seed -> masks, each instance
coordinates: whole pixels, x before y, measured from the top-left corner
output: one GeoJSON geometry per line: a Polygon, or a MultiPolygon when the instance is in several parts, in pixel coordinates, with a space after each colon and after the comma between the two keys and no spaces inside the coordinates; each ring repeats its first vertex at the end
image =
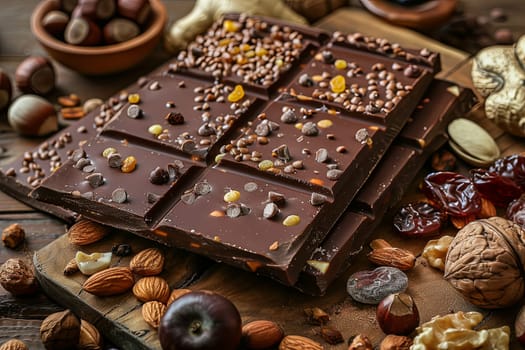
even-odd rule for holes
{"type": "Polygon", "coordinates": [[[140,102],[140,95],[137,93],[133,93],[135,94],[129,94],[128,97],[128,102],[134,104],[136,104],[140,102]]]}
{"type": "Polygon", "coordinates": [[[131,104],[127,109],[127,116],[133,119],[136,119],[142,116],[143,112],[141,108],[137,105],[135,104],[131,104]]]}
{"type": "Polygon", "coordinates": [[[225,202],[230,203],[237,201],[240,199],[240,192],[235,190],[229,190],[224,196],[224,198],[223,198],[225,202]]]}
{"type": "Polygon", "coordinates": [[[347,62],[345,60],[341,59],[336,59],[334,63],[335,68],[338,69],[342,70],[347,68],[347,62]]]}
{"type": "Polygon", "coordinates": [[[273,162],[270,160],[263,160],[258,164],[258,168],[261,170],[265,171],[270,169],[273,168],[273,162]]]}
{"type": "Polygon", "coordinates": [[[160,135],[162,133],[163,129],[163,127],[159,124],[153,124],[155,125],[151,125],[148,129],[148,132],[153,135],[156,136],[160,135]]]}
{"type": "Polygon", "coordinates": [[[299,224],[300,222],[300,217],[297,215],[289,215],[283,220],[282,224],[285,226],[294,226],[299,224]]]}
{"type": "Polygon", "coordinates": [[[116,188],[112,193],[111,198],[112,196],[112,201],[118,203],[125,203],[127,200],[128,196],[126,191],[122,188],[116,188]]]}
{"type": "Polygon", "coordinates": [[[107,147],[109,148],[104,149],[102,153],[102,155],[104,158],[108,158],[109,155],[113,153],[116,153],[117,151],[116,149],[112,147],[107,147]]]}
{"type": "Polygon", "coordinates": [[[329,119],[324,119],[317,122],[317,126],[321,128],[327,128],[333,125],[333,122],[329,119]]]}
{"type": "Polygon", "coordinates": [[[136,158],[133,156],[128,156],[123,160],[121,168],[121,171],[125,173],[129,173],[133,171],[136,167],[136,162],[137,164],[136,158]]]}

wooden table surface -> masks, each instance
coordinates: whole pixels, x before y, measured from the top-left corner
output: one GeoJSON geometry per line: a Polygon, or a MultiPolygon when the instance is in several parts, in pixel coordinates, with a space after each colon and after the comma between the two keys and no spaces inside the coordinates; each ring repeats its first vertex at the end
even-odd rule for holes
{"type": "MultiPolygon", "coordinates": [[[[343,16],[329,17],[315,24],[330,31],[339,30],[344,32],[359,31],[370,35],[386,37],[390,40],[422,46],[439,47],[444,55],[443,63],[444,67],[441,77],[452,80],[467,86],[471,85],[469,73],[469,55],[457,49],[448,48],[428,40],[425,36],[387,25],[359,9],[348,9],[351,20],[343,20],[343,16]]],[[[26,341],[32,349],[43,349],[39,336],[40,323],[47,315],[63,308],[42,293],[28,298],[14,298],[0,286],[0,344],[14,336],[26,341]]],[[[23,257],[30,258],[35,252],[64,234],[67,228],[64,222],[32,209],[0,192],[0,230],[15,222],[22,224],[28,236],[22,248],[14,250],[0,246],[0,264],[11,257],[23,257]]],[[[29,28],[30,13],[36,4],[36,0],[3,1],[0,13],[0,67],[12,77],[19,62],[28,55],[45,53],[31,35],[29,28]]],[[[95,97],[104,99],[128,85],[166,60],[168,56],[159,47],[147,61],[134,71],[110,77],[90,77],[82,76],[57,64],[57,88],[48,99],[53,100],[58,96],[70,93],[76,93],[84,99],[95,97]]],[[[506,25],[517,35],[525,33],[525,24],[522,19],[525,14],[525,2],[512,0],[463,0],[462,4],[468,13],[487,14],[495,5],[509,10],[509,20],[506,25]]],[[[18,137],[9,127],[6,121],[5,112],[0,115],[0,165],[7,163],[30,146],[38,144],[41,140],[18,137]]],[[[482,110],[474,115],[496,138],[504,155],[525,149],[525,141],[505,134],[484,120],[482,110]]],[[[191,0],[166,0],[170,22],[189,12],[193,4],[191,0]]],[[[512,321],[515,310],[489,313],[494,324],[512,321]]],[[[469,307],[457,294],[450,293],[445,296],[451,310],[469,307]]],[[[377,231],[375,235],[389,235],[390,225],[386,223],[377,231]]],[[[343,326],[353,317],[342,315],[339,323],[343,326]]],[[[432,274],[426,282],[432,287],[432,279],[440,279],[439,274],[432,274]]],[[[414,251],[422,250],[420,244],[414,251]]],[[[406,200],[415,194],[409,193],[406,200]]],[[[427,318],[432,315],[425,314],[427,318]]]]}

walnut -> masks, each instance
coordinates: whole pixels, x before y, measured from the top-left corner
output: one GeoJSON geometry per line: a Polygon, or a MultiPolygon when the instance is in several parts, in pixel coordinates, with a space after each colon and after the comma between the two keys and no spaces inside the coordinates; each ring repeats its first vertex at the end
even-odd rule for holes
{"type": "Polygon", "coordinates": [[[36,293],[38,290],[38,284],[34,272],[33,267],[25,262],[24,260],[16,258],[12,258],[7,260],[4,264],[0,266],[0,283],[7,291],[16,296],[25,295],[30,295],[36,293]]]}
{"type": "Polygon", "coordinates": [[[80,340],[81,321],[73,314],[71,310],[67,309],[63,311],[51,314],[43,320],[40,329],[40,333],[41,339],[46,349],[60,350],[61,349],[75,349],[80,340]]]}
{"type": "Polygon", "coordinates": [[[23,228],[18,224],[14,223],[5,228],[2,232],[2,236],[1,238],[4,245],[9,248],[14,249],[24,241],[25,237],[25,232],[23,228]]]}
{"type": "Polygon", "coordinates": [[[514,135],[524,137],[525,135],[525,87],[522,82],[525,78],[525,72],[524,68],[525,60],[525,36],[522,36],[514,46],[494,46],[488,47],[478,52],[474,60],[471,74],[473,83],[478,92],[485,98],[485,108],[486,116],[504,130],[514,135]]]}
{"type": "Polygon", "coordinates": [[[511,221],[500,217],[494,217],[487,219],[479,219],[468,224],[458,232],[450,245],[446,258],[444,276],[468,301],[477,306],[490,309],[507,307],[515,304],[523,297],[525,289],[524,273],[523,268],[525,261],[525,230],[511,221]]]}
{"type": "Polygon", "coordinates": [[[429,265],[442,271],[444,270],[445,262],[445,258],[449,248],[451,241],[452,243],[453,237],[451,236],[445,235],[437,239],[433,239],[428,241],[423,250],[422,256],[428,261],[429,265]]]}

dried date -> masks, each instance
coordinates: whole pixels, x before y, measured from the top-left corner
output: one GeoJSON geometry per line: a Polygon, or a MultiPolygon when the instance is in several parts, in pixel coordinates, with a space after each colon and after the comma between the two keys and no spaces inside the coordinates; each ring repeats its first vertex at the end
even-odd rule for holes
{"type": "Polygon", "coordinates": [[[512,201],[520,196],[522,192],[521,188],[510,178],[501,175],[495,172],[488,171],[484,169],[474,169],[470,171],[471,179],[477,191],[484,197],[491,201],[495,205],[501,207],[505,207],[512,201]]]}
{"type": "Polygon", "coordinates": [[[481,208],[481,197],[470,179],[460,174],[452,172],[435,172],[427,175],[424,180],[422,188],[424,194],[442,211],[451,216],[459,217],[474,216],[480,212],[481,208]]]}
{"type": "Polygon", "coordinates": [[[439,233],[442,225],[446,219],[446,215],[428,203],[424,202],[419,202],[417,203],[410,203],[400,208],[393,220],[394,229],[402,235],[409,237],[422,237],[431,236],[439,233]]]}

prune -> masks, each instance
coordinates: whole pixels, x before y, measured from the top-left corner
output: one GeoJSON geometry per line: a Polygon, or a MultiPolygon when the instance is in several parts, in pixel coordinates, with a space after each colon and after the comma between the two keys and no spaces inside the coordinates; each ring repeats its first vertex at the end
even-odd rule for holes
{"type": "Polygon", "coordinates": [[[445,221],[446,215],[428,203],[424,202],[419,202],[417,203],[410,203],[400,208],[393,220],[394,228],[402,235],[410,237],[418,237],[436,235],[445,221]]]}
{"type": "Polygon", "coordinates": [[[481,196],[476,190],[472,181],[468,178],[460,174],[452,172],[436,172],[428,174],[425,178],[422,189],[423,193],[442,211],[449,215],[459,217],[463,217],[475,215],[481,211],[481,196]]]}
{"type": "Polygon", "coordinates": [[[519,225],[525,229],[525,194],[519,197],[521,198],[516,199],[509,204],[507,208],[506,215],[508,219],[519,225]]]}
{"type": "Polygon", "coordinates": [[[524,192],[525,190],[525,156],[516,154],[514,155],[508,156],[497,160],[489,167],[488,171],[497,173],[505,178],[509,178],[515,182],[524,192]]]}
{"type": "Polygon", "coordinates": [[[505,207],[513,200],[517,198],[521,195],[522,191],[521,189],[511,178],[505,177],[495,172],[491,172],[484,169],[474,169],[470,171],[471,175],[471,179],[477,191],[484,197],[491,201],[495,205],[501,207],[505,207]]]}
{"type": "Polygon", "coordinates": [[[408,276],[402,271],[393,267],[382,266],[372,270],[366,270],[357,272],[351,275],[347,282],[347,291],[352,298],[359,302],[367,304],[377,304],[387,296],[391,294],[405,291],[408,285],[408,276]]]}

